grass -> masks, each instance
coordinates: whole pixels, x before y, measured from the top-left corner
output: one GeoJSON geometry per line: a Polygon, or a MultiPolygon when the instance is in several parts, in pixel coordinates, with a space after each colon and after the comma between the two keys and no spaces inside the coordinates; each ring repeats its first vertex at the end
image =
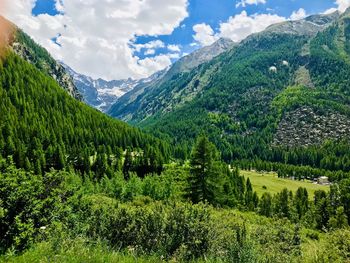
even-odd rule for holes
{"type": "Polygon", "coordinates": [[[323,190],[328,191],[330,186],[325,186],[319,185],[307,180],[301,181],[286,179],[278,178],[277,173],[261,173],[253,171],[248,171],[242,170],[240,174],[246,177],[244,178],[249,178],[252,184],[255,191],[261,196],[266,192],[270,192],[271,194],[275,194],[280,192],[285,188],[291,191],[296,192],[299,187],[303,187],[307,189],[309,194],[309,199],[313,198],[315,190],[323,190]],[[265,185],[266,189],[263,189],[265,185]]]}
{"type": "Polygon", "coordinates": [[[21,255],[7,255],[0,257],[0,262],[3,263],[44,263],[83,263],[103,263],[107,262],[114,263],[158,263],[160,258],[154,257],[145,257],[126,252],[126,253],[114,251],[109,249],[100,243],[95,244],[97,245],[88,244],[82,239],[78,239],[72,240],[60,240],[57,249],[52,248],[58,245],[48,242],[39,243],[21,255]]]}

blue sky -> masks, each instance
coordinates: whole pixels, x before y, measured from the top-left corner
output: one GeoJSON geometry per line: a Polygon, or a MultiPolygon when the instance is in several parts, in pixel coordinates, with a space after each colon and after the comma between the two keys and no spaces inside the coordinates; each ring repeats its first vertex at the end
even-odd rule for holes
{"type": "Polygon", "coordinates": [[[117,0],[113,1],[101,0],[94,0],[88,1],[82,5],[79,0],[38,0],[32,5],[33,0],[26,0],[28,5],[19,2],[22,0],[10,0],[17,3],[16,9],[18,14],[9,14],[10,18],[53,54],[55,58],[62,60],[78,71],[94,77],[101,77],[111,79],[131,77],[135,78],[149,75],[181,57],[204,45],[208,45],[220,37],[229,37],[235,41],[240,41],[248,34],[262,30],[270,24],[290,19],[293,12],[298,12],[293,18],[300,18],[306,15],[321,13],[332,8],[343,9],[350,4],[350,0],[209,0],[144,0],[145,5],[138,0],[117,0]]]}
{"type": "MultiPolygon", "coordinates": [[[[236,3],[240,1],[224,0],[191,0],[188,7],[189,17],[182,22],[180,27],[176,28],[171,35],[152,37],[138,37],[138,43],[145,43],[151,40],[159,39],[166,43],[175,44],[181,44],[183,52],[188,53],[199,47],[200,46],[192,47],[190,45],[193,41],[193,26],[197,24],[204,23],[210,25],[213,29],[217,29],[220,23],[224,22],[230,17],[238,14],[245,10],[246,10],[248,14],[265,13],[277,14],[278,16],[289,17],[293,11],[303,8],[308,15],[321,13],[330,8],[335,7],[334,1],[328,0],[294,0],[279,0],[267,1],[267,3],[262,5],[248,5],[244,8],[242,7],[236,8],[236,3]]],[[[159,49],[156,54],[164,51],[165,50],[159,49]]]]}

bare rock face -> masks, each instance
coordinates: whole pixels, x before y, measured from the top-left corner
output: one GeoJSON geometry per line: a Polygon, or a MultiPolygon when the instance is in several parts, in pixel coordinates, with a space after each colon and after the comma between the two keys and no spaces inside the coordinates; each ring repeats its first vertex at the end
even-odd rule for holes
{"type": "Polygon", "coordinates": [[[209,61],[223,53],[233,48],[237,44],[231,40],[226,38],[222,38],[211,45],[197,50],[190,54],[182,58],[178,61],[170,68],[168,73],[168,77],[170,77],[181,72],[188,72],[193,69],[204,63],[209,61]]]}
{"type": "Polygon", "coordinates": [[[13,38],[15,30],[16,30],[14,25],[2,17],[0,15],[0,33],[1,31],[0,38],[0,53],[10,44],[13,42],[13,38]]]}
{"type": "Polygon", "coordinates": [[[138,86],[142,84],[147,84],[153,80],[152,76],[148,78],[136,80],[134,79],[113,80],[109,81],[100,78],[98,79],[94,79],[88,76],[78,73],[68,66],[62,63],[65,68],[72,77],[76,86],[83,97],[84,102],[93,107],[103,112],[107,112],[114,103],[121,97],[138,86]]]}
{"type": "Polygon", "coordinates": [[[284,33],[288,34],[308,36],[310,37],[314,36],[319,32],[325,29],[332,24],[335,20],[339,18],[340,16],[339,12],[333,12],[335,13],[324,15],[316,15],[310,16],[304,19],[295,21],[288,21],[273,25],[267,28],[264,34],[269,33],[284,33]]]}
{"type": "Polygon", "coordinates": [[[78,100],[83,100],[77,88],[74,83],[72,77],[68,73],[65,68],[54,59],[51,56],[45,49],[41,47],[37,44],[27,35],[23,32],[17,28],[16,36],[11,46],[15,53],[21,57],[28,62],[36,66],[39,70],[53,78],[63,89],[67,91],[70,95],[78,100]]]}
{"type": "Polygon", "coordinates": [[[286,113],[279,124],[277,132],[274,139],[274,145],[297,146],[307,146],[320,144],[328,139],[340,140],[342,139],[350,139],[350,118],[344,115],[328,110],[324,112],[317,112],[309,107],[305,106],[286,113]]]}

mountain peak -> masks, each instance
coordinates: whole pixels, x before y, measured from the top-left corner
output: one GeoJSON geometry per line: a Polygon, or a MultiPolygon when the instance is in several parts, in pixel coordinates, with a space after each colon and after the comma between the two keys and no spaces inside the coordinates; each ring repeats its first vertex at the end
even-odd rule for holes
{"type": "Polygon", "coordinates": [[[312,15],[304,19],[293,21],[287,21],[276,24],[269,26],[266,30],[262,32],[262,34],[267,33],[284,33],[289,34],[298,35],[302,36],[303,35],[312,37],[333,23],[340,16],[339,12],[335,12],[331,14],[326,14],[312,15]]]}
{"type": "Polygon", "coordinates": [[[177,61],[170,69],[167,75],[172,76],[178,73],[183,72],[187,72],[195,68],[204,63],[209,61],[232,48],[237,44],[230,39],[226,38],[221,38],[209,46],[203,47],[184,57],[177,61]]]}

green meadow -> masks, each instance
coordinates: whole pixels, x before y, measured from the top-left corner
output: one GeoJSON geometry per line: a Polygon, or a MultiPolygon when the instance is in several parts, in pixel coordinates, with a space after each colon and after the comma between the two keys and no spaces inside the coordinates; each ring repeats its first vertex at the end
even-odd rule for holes
{"type": "Polygon", "coordinates": [[[282,178],[278,178],[277,173],[269,172],[271,173],[263,173],[252,171],[247,171],[243,170],[239,173],[246,178],[249,178],[253,186],[253,189],[257,192],[260,197],[263,193],[268,192],[272,194],[280,193],[282,189],[286,188],[291,191],[296,192],[299,187],[303,187],[307,189],[311,199],[313,196],[315,191],[319,190],[323,190],[328,191],[330,186],[326,186],[315,184],[311,181],[305,180],[301,181],[282,178]]]}

